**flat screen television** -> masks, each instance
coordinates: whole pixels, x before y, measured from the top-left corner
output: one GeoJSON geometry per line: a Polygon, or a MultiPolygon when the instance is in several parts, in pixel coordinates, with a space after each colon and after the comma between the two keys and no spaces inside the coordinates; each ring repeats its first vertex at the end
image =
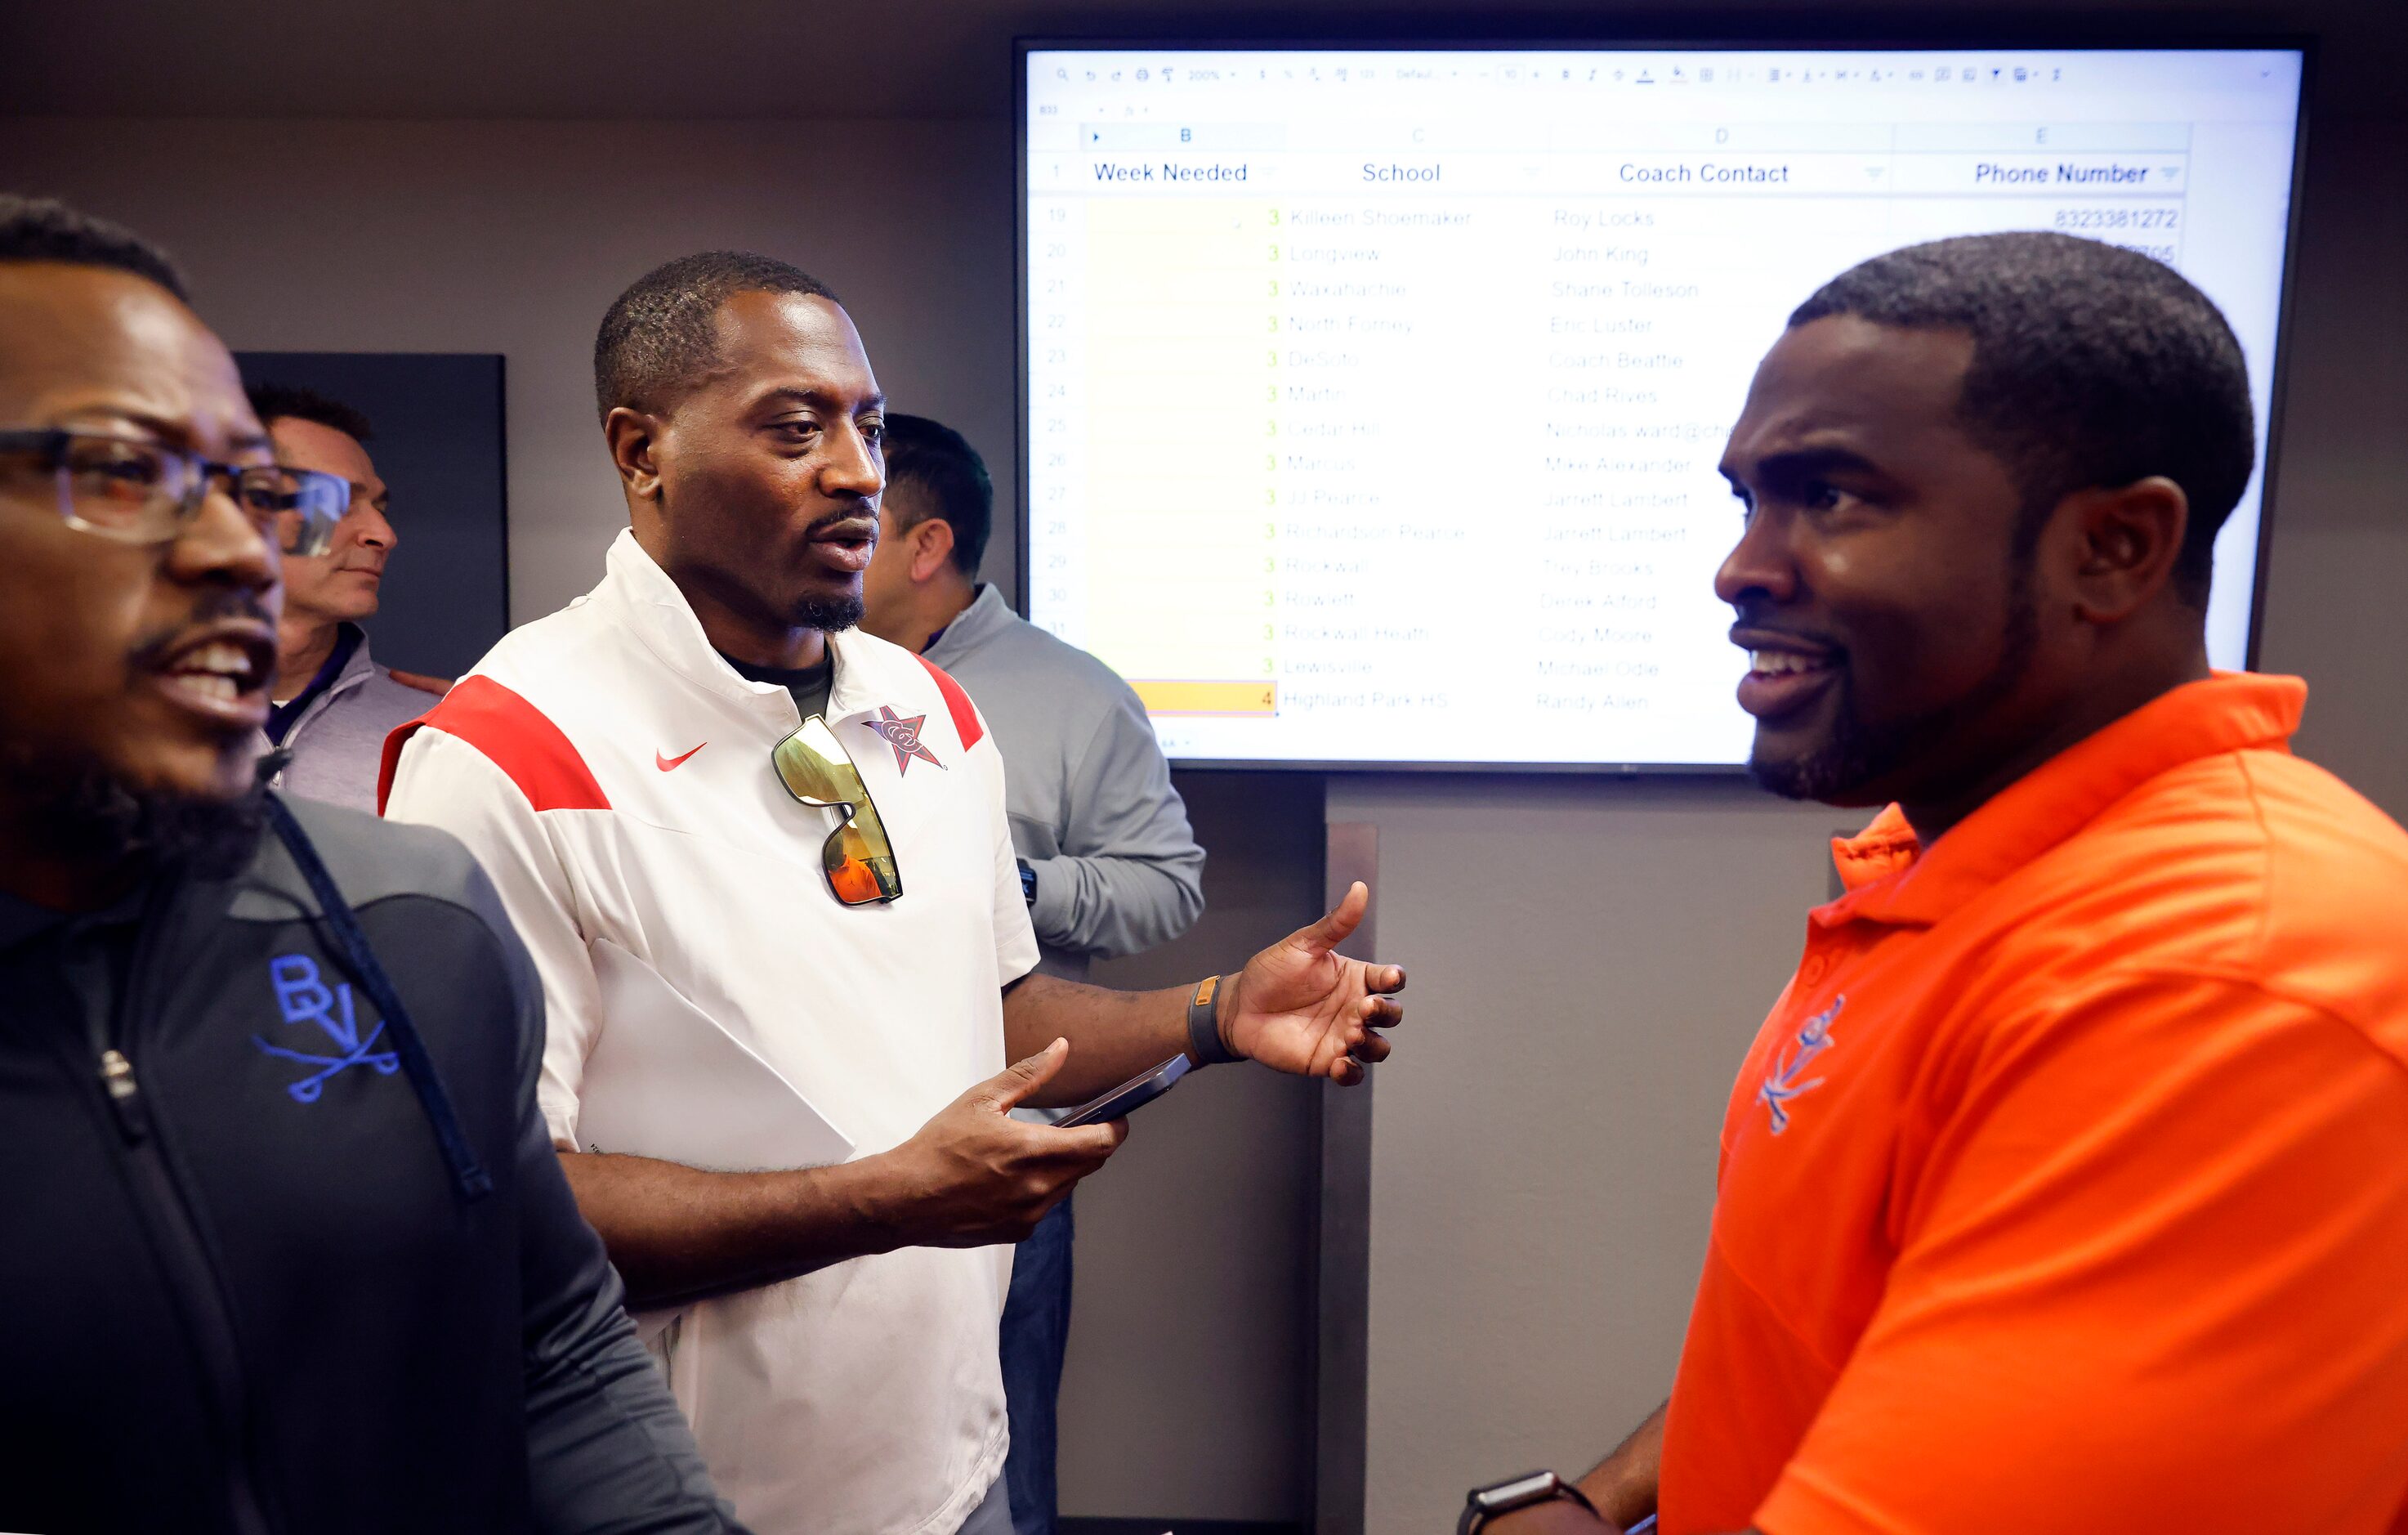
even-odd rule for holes
{"type": "Polygon", "coordinates": [[[1031,621],[1102,657],[1138,689],[1173,761],[1191,766],[1675,770],[1741,766],[1752,728],[1732,696],[1743,666],[1710,582],[1740,524],[1715,464],[1754,368],[1792,308],[1829,276],[1875,252],[1945,235],[2056,229],[2134,247],[2178,268],[2224,308],[2247,354],[2260,430],[2260,471],[2219,538],[2208,636],[2217,666],[2251,660],[2298,165],[2304,58],[2300,49],[1307,47],[1025,42],[1020,46],[1023,598],[1031,621]]]}

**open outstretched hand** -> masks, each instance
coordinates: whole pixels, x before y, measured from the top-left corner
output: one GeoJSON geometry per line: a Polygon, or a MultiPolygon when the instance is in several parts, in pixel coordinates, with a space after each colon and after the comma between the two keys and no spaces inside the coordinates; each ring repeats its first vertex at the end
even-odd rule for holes
{"type": "Polygon", "coordinates": [[[1370,901],[1368,888],[1358,881],[1326,917],[1255,954],[1223,995],[1219,1023],[1224,1040],[1235,1052],[1283,1071],[1328,1078],[1348,1086],[1363,1081],[1367,1065],[1385,1059],[1393,1046],[1378,1031],[1400,1023],[1402,1007],[1389,996],[1404,987],[1405,976],[1401,968],[1343,957],[1335,952],[1361,922],[1370,901]]]}

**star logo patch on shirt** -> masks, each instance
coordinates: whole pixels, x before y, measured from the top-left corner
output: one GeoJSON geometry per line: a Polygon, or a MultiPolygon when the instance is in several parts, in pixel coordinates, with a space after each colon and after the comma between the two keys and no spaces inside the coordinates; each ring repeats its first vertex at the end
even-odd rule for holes
{"type": "Polygon", "coordinates": [[[919,732],[927,715],[899,717],[890,706],[881,706],[878,715],[862,722],[869,728],[881,736],[895,752],[899,775],[907,775],[910,762],[914,759],[924,760],[942,770],[945,765],[939,761],[921,740],[919,732]]]}

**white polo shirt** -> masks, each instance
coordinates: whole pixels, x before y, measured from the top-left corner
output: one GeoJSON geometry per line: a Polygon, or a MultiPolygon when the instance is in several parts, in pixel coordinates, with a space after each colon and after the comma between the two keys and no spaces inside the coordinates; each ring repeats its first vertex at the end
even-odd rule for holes
{"type": "MultiPolygon", "coordinates": [[[[509,634],[424,720],[395,732],[385,755],[385,814],[442,827],[465,840],[490,874],[542,975],[549,1011],[540,1105],[556,1137],[576,1140],[582,1070],[604,1022],[590,945],[608,940],[653,968],[674,989],[773,1065],[866,1155],[899,1144],[959,1094],[1006,1064],[999,990],[1038,961],[1006,821],[1003,765],[974,707],[952,679],[909,652],[854,630],[829,637],[836,664],[826,718],[861,772],[892,840],[905,894],[890,904],[847,909],[831,897],[819,856],[838,812],[797,804],[775,777],[770,753],[799,723],[788,692],[741,678],[712,650],[681,594],[628,533],[620,535],[600,585],[562,610],[509,634]]],[[[955,1529],[998,1476],[1008,1444],[996,1337],[1010,1251],[909,1248],[690,1308],[665,1348],[670,1381],[720,1488],[761,1535],[937,1535],[955,1529]]]]}

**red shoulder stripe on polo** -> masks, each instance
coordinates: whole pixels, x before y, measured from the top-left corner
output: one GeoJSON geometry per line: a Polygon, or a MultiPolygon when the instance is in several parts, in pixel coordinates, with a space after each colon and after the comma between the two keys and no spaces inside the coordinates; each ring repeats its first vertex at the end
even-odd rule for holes
{"type": "Polygon", "coordinates": [[[378,793],[380,814],[388,801],[402,749],[410,736],[422,727],[433,727],[474,746],[509,777],[535,811],[610,808],[598,783],[574,746],[555,724],[516,692],[486,677],[471,676],[455,684],[429,712],[393,730],[384,745],[378,793]]]}
{"type": "Polygon", "coordinates": [[[946,704],[963,748],[968,751],[982,738],[983,730],[975,708],[967,692],[945,671],[923,656],[917,656],[934,680],[946,704]]]}

